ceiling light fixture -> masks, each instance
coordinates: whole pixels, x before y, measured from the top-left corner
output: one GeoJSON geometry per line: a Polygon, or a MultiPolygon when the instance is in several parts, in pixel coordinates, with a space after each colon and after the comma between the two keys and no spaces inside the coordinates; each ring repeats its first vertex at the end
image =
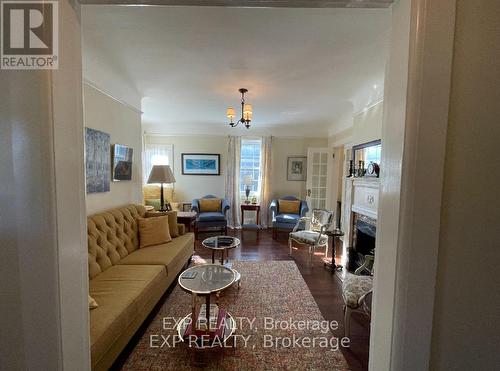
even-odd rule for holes
{"type": "Polygon", "coordinates": [[[236,123],[232,121],[235,117],[235,110],[231,107],[227,109],[226,114],[230,121],[229,125],[232,127],[237,127],[241,122],[248,130],[250,127],[250,123],[253,117],[252,106],[253,105],[245,103],[245,94],[249,91],[244,88],[240,88],[239,91],[241,94],[241,117],[236,123]]]}

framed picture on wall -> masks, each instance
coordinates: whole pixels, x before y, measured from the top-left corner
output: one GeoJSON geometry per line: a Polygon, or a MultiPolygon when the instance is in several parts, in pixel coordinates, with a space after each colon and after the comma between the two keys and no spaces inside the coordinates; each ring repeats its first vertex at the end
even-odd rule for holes
{"type": "Polygon", "coordinates": [[[220,154],[211,154],[189,153],[181,153],[182,175],[220,175],[220,154]]]}
{"type": "Polygon", "coordinates": [[[87,194],[110,191],[111,167],[111,157],[110,134],[86,127],[85,130],[85,155],[86,177],[86,192],[87,194]]]}
{"type": "Polygon", "coordinates": [[[113,181],[117,181],[132,180],[132,167],[133,149],[127,146],[118,144],[113,144],[113,181]]]}
{"type": "Polygon", "coordinates": [[[307,171],[307,157],[303,156],[292,156],[287,158],[287,181],[306,181],[307,171]]]}

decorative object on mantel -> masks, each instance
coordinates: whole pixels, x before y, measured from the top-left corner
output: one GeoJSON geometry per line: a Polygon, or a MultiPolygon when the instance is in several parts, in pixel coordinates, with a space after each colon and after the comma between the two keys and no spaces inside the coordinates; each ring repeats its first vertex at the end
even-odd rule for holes
{"type": "Polygon", "coordinates": [[[226,114],[230,121],[229,125],[232,127],[237,127],[241,122],[248,130],[250,127],[250,123],[253,117],[252,105],[245,102],[245,94],[249,91],[244,88],[240,88],[239,91],[241,94],[241,117],[236,123],[232,121],[235,117],[235,110],[231,107],[227,109],[226,114]]]}
{"type": "Polygon", "coordinates": [[[253,185],[253,177],[250,175],[245,175],[243,179],[243,183],[246,187],[245,189],[245,193],[246,197],[245,204],[249,204],[250,203],[249,199],[250,191],[251,191],[250,186],[253,185]]]}
{"type": "Polygon", "coordinates": [[[118,144],[113,144],[113,181],[117,181],[132,180],[132,169],[133,149],[127,146],[118,144]]]}
{"type": "Polygon", "coordinates": [[[175,183],[175,178],[171,169],[169,165],[153,165],[147,183],[149,184],[160,183],[160,211],[164,212],[165,211],[170,211],[171,209],[170,203],[165,204],[164,198],[163,185],[164,183],[168,184],[175,183]]]}
{"type": "Polygon", "coordinates": [[[359,177],[363,177],[365,174],[364,161],[360,160],[359,159],[358,172],[357,176],[359,177]]]}
{"type": "Polygon", "coordinates": [[[287,158],[287,181],[306,181],[307,167],[307,157],[303,156],[295,156],[287,158]]]}
{"type": "Polygon", "coordinates": [[[370,161],[370,162],[367,167],[365,174],[366,176],[373,177],[377,177],[378,179],[380,172],[380,168],[378,164],[374,162],[370,161]]]}
{"type": "Polygon", "coordinates": [[[110,141],[110,134],[97,130],[86,127],[85,130],[85,155],[86,177],[86,194],[110,191],[111,170],[110,157],[111,150],[110,141]]]}
{"type": "Polygon", "coordinates": [[[348,177],[353,177],[354,175],[354,171],[355,173],[354,166],[352,158],[350,161],[349,159],[349,166],[348,173],[348,177]]]}
{"type": "Polygon", "coordinates": [[[220,175],[220,154],[211,154],[189,153],[181,153],[182,173],[184,175],[220,175]]]}

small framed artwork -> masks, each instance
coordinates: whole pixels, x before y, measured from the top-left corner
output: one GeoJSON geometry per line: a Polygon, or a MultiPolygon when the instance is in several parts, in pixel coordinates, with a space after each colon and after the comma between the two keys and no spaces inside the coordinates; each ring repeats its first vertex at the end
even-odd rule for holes
{"type": "Polygon", "coordinates": [[[287,181],[306,181],[307,169],[307,157],[303,156],[295,156],[293,157],[288,157],[287,166],[287,181]]]}
{"type": "Polygon", "coordinates": [[[113,144],[113,181],[124,181],[132,179],[132,167],[133,149],[127,146],[118,144],[113,144]]]}
{"type": "Polygon", "coordinates": [[[220,154],[211,154],[189,153],[181,153],[182,173],[184,175],[220,175],[220,154]]]}

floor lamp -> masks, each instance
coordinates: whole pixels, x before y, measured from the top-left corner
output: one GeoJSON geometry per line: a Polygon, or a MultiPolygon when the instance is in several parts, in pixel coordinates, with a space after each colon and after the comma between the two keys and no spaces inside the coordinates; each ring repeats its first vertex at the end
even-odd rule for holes
{"type": "Polygon", "coordinates": [[[163,188],[163,184],[171,184],[175,182],[175,178],[171,169],[169,165],[153,165],[147,183],[150,184],[156,184],[160,183],[160,211],[168,211],[168,209],[165,205],[163,188]]]}

